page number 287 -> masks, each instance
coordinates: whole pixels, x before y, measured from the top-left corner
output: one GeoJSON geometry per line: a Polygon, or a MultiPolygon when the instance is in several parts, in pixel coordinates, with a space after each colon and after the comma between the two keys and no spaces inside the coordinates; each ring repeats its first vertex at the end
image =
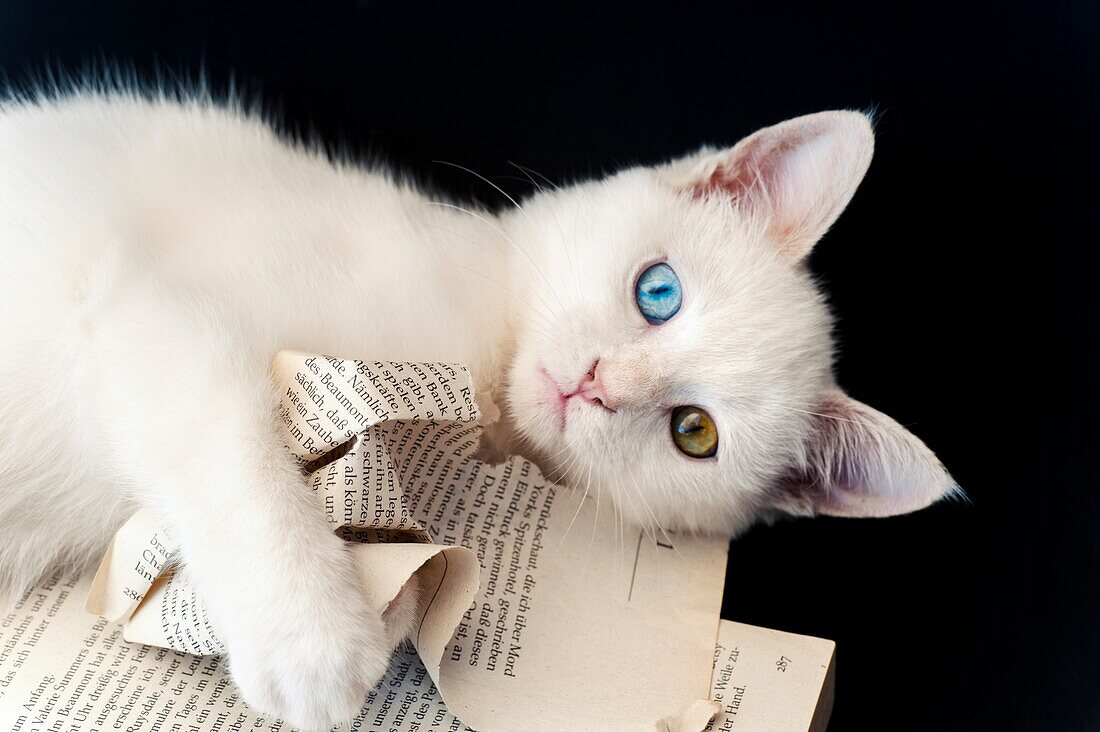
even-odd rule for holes
{"type": "Polygon", "coordinates": [[[777,671],[785,673],[793,660],[788,657],[782,655],[776,662],[777,671]]]}

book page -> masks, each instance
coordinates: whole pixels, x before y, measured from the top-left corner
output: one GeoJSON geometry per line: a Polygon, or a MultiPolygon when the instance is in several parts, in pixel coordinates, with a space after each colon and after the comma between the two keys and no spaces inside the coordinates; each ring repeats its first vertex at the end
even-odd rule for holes
{"type": "MultiPolygon", "coordinates": [[[[412,640],[428,676],[454,715],[478,730],[654,729],[666,719],[681,719],[698,731],[707,700],[724,576],[727,540],[628,531],[611,505],[547,482],[531,462],[515,456],[495,465],[474,458],[481,431],[469,373],[459,365],[352,361],[283,351],[272,367],[283,398],[280,421],[289,448],[302,460],[322,509],[343,538],[359,542],[354,549],[361,573],[372,580],[357,591],[381,613],[415,572],[425,592],[419,627],[412,640]]],[[[183,574],[172,572],[170,533],[158,527],[151,513],[139,513],[120,531],[90,590],[88,609],[125,624],[124,638],[131,641],[204,655],[225,651],[200,598],[183,574]]]]}
{"type": "Polygon", "coordinates": [[[707,728],[708,732],[775,730],[794,732],[824,732],[832,710],[835,642],[827,640],[722,620],[715,650],[711,698],[721,706],[721,712],[707,728]]]}
{"type": "MultiPolygon", "coordinates": [[[[279,720],[257,715],[242,702],[219,657],[192,655],[163,648],[124,642],[120,626],[83,611],[83,599],[91,587],[92,576],[58,571],[43,579],[0,623],[0,729],[16,732],[87,732],[91,730],[123,730],[155,732],[293,732],[279,720]]],[[[832,700],[832,642],[722,621],[714,658],[711,696],[724,710],[708,730],[768,730],[824,732],[832,700]],[[788,659],[789,676],[774,664],[783,657],[788,659]]],[[[334,729],[409,732],[472,732],[447,707],[422,662],[410,645],[397,649],[385,676],[368,695],[356,720],[334,729]]],[[[713,704],[697,703],[657,726],[642,726],[637,729],[679,732],[702,729],[714,712],[713,704]]],[[[531,723],[514,729],[540,729],[540,713],[532,708],[531,723]]],[[[561,726],[559,730],[603,729],[593,726],[561,726]]]]}
{"type": "MultiPolygon", "coordinates": [[[[159,647],[125,642],[120,625],[84,612],[83,601],[92,585],[92,576],[59,571],[46,578],[21,601],[10,615],[0,619],[0,729],[16,732],[89,732],[93,730],[128,730],[132,732],[234,732],[262,730],[266,732],[293,732],[281,720],[263,717],[244,705],[220,657],[194,655],[159,647]]],[[[448,710],[414,650],[405,646],[396,651],[386,674],[366,698],[357,719],[333,729],[471,732],[448,710]]]]}

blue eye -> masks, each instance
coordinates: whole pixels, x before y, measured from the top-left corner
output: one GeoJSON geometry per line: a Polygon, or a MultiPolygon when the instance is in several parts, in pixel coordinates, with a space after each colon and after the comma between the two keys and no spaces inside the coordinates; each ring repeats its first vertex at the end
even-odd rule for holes
{"type": "Polygon", "coordinates": [[[682,291],[680,281],[674,270],[667,263],[661,262],[648,267],[640,276],[635,287],[635,299],[640,312],[649,324],[661,324],[671,319],[679,311],[682,301],[682,291]]]}

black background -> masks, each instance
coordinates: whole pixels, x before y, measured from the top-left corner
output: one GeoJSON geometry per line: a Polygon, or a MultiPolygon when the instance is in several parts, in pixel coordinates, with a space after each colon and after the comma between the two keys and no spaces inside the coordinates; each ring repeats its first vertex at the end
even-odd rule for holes
{"type": "Polygon", "coordinates": [[[165,2],[21,2],[0,4],[0,68],[12,82],[117,62],[142,78],[195,79],[203,69],[214,91],[235,86],[289,128],[392,161],[458,194],[498,204],[491,190],[467,174],[430,162],[439,158],[472,167],[516,194],[527,190],[507,161],[516,161],[559,181],[684,152],[703,143],[729,143],[765,124],[828,108],[875,109],[878,117],[876,161],[854,202],[812,257],[839,314],[840,381],[853,395],[893,415],[928,442],[968,492],[972,503],[944,504],[915,515],[875,522],[821,519],[755,529],[732,546],[724,617],[837,640],[838,682],[833,730],[1100,730],[1100,504],[1093,460],[1099,442],[1092,362],[1085,354],[1096,334],[1098,255],[1094,231],[1100,86],[1100,8],[1091,2],[946,4],[646,3],[615,7],[595,3],[481,4],[396,2],[220,4],[165,2]]]}

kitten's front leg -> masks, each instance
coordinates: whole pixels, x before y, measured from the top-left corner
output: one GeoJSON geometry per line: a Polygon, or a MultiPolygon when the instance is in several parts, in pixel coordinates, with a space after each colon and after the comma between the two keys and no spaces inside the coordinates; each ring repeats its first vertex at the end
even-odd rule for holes
{"type": "MultiPolygon", "coordinates": [[[[283,718],[297,728],[320,729],[355,715],[367,694],[386,669],[392,646],[381,617],[362,602],[359,587],[362,581],[352,565],[347,547],[324,526],[315,531],[304,522],[296,527],[277,521],[247,522],[248,527],[211,526],[190,532],[195,540],[184,543],[184,556],[228,649],[229,669],[247,702],[260,711],[283,718]],[[255,532],[251,536],[215,537],[222,532],[255,532]]],[[[264,512],[268,519],[274,519],[272,510],[264,512]]]]}
{"type": "Polygon", "coordinates": [[[177,476],[193,475],[189,486],[176,485],[171,492],[182,499],[170,510],[184,560],[228,649],[229,669],[248,703],[263,712],[281,717],[297,727],[317,730],[354,715],[386,667],[392,647],[381,617],[361,600],[361,582],[346,544],[333,534],[313,495],[285,451],[253,436],[241,436],[232,444],[222,444],[197,451],[203,465],[192,463],[194,470],[178,471],[177,476]]]}
{"type": "Polygon", "coordinates": [[[304,476],[277,434],[274,416],[275,397],[263,358],[225,358],[214,335],[226,329],[212,325],[196,330],[179,326],[170,345],[147,340],[138,367],[119,372],[120,384],[107,384],[110,408],[102,423],[141,498],[158,509],[180,543],[180,555],[227,649],[229,670],[247,702],[262,713],[283,718],[296,728],[321,729],[354,715],[387,666],[392,646],[382,618],[362,600],[362,583],[348,547],[331,530],[304,476]]]}

